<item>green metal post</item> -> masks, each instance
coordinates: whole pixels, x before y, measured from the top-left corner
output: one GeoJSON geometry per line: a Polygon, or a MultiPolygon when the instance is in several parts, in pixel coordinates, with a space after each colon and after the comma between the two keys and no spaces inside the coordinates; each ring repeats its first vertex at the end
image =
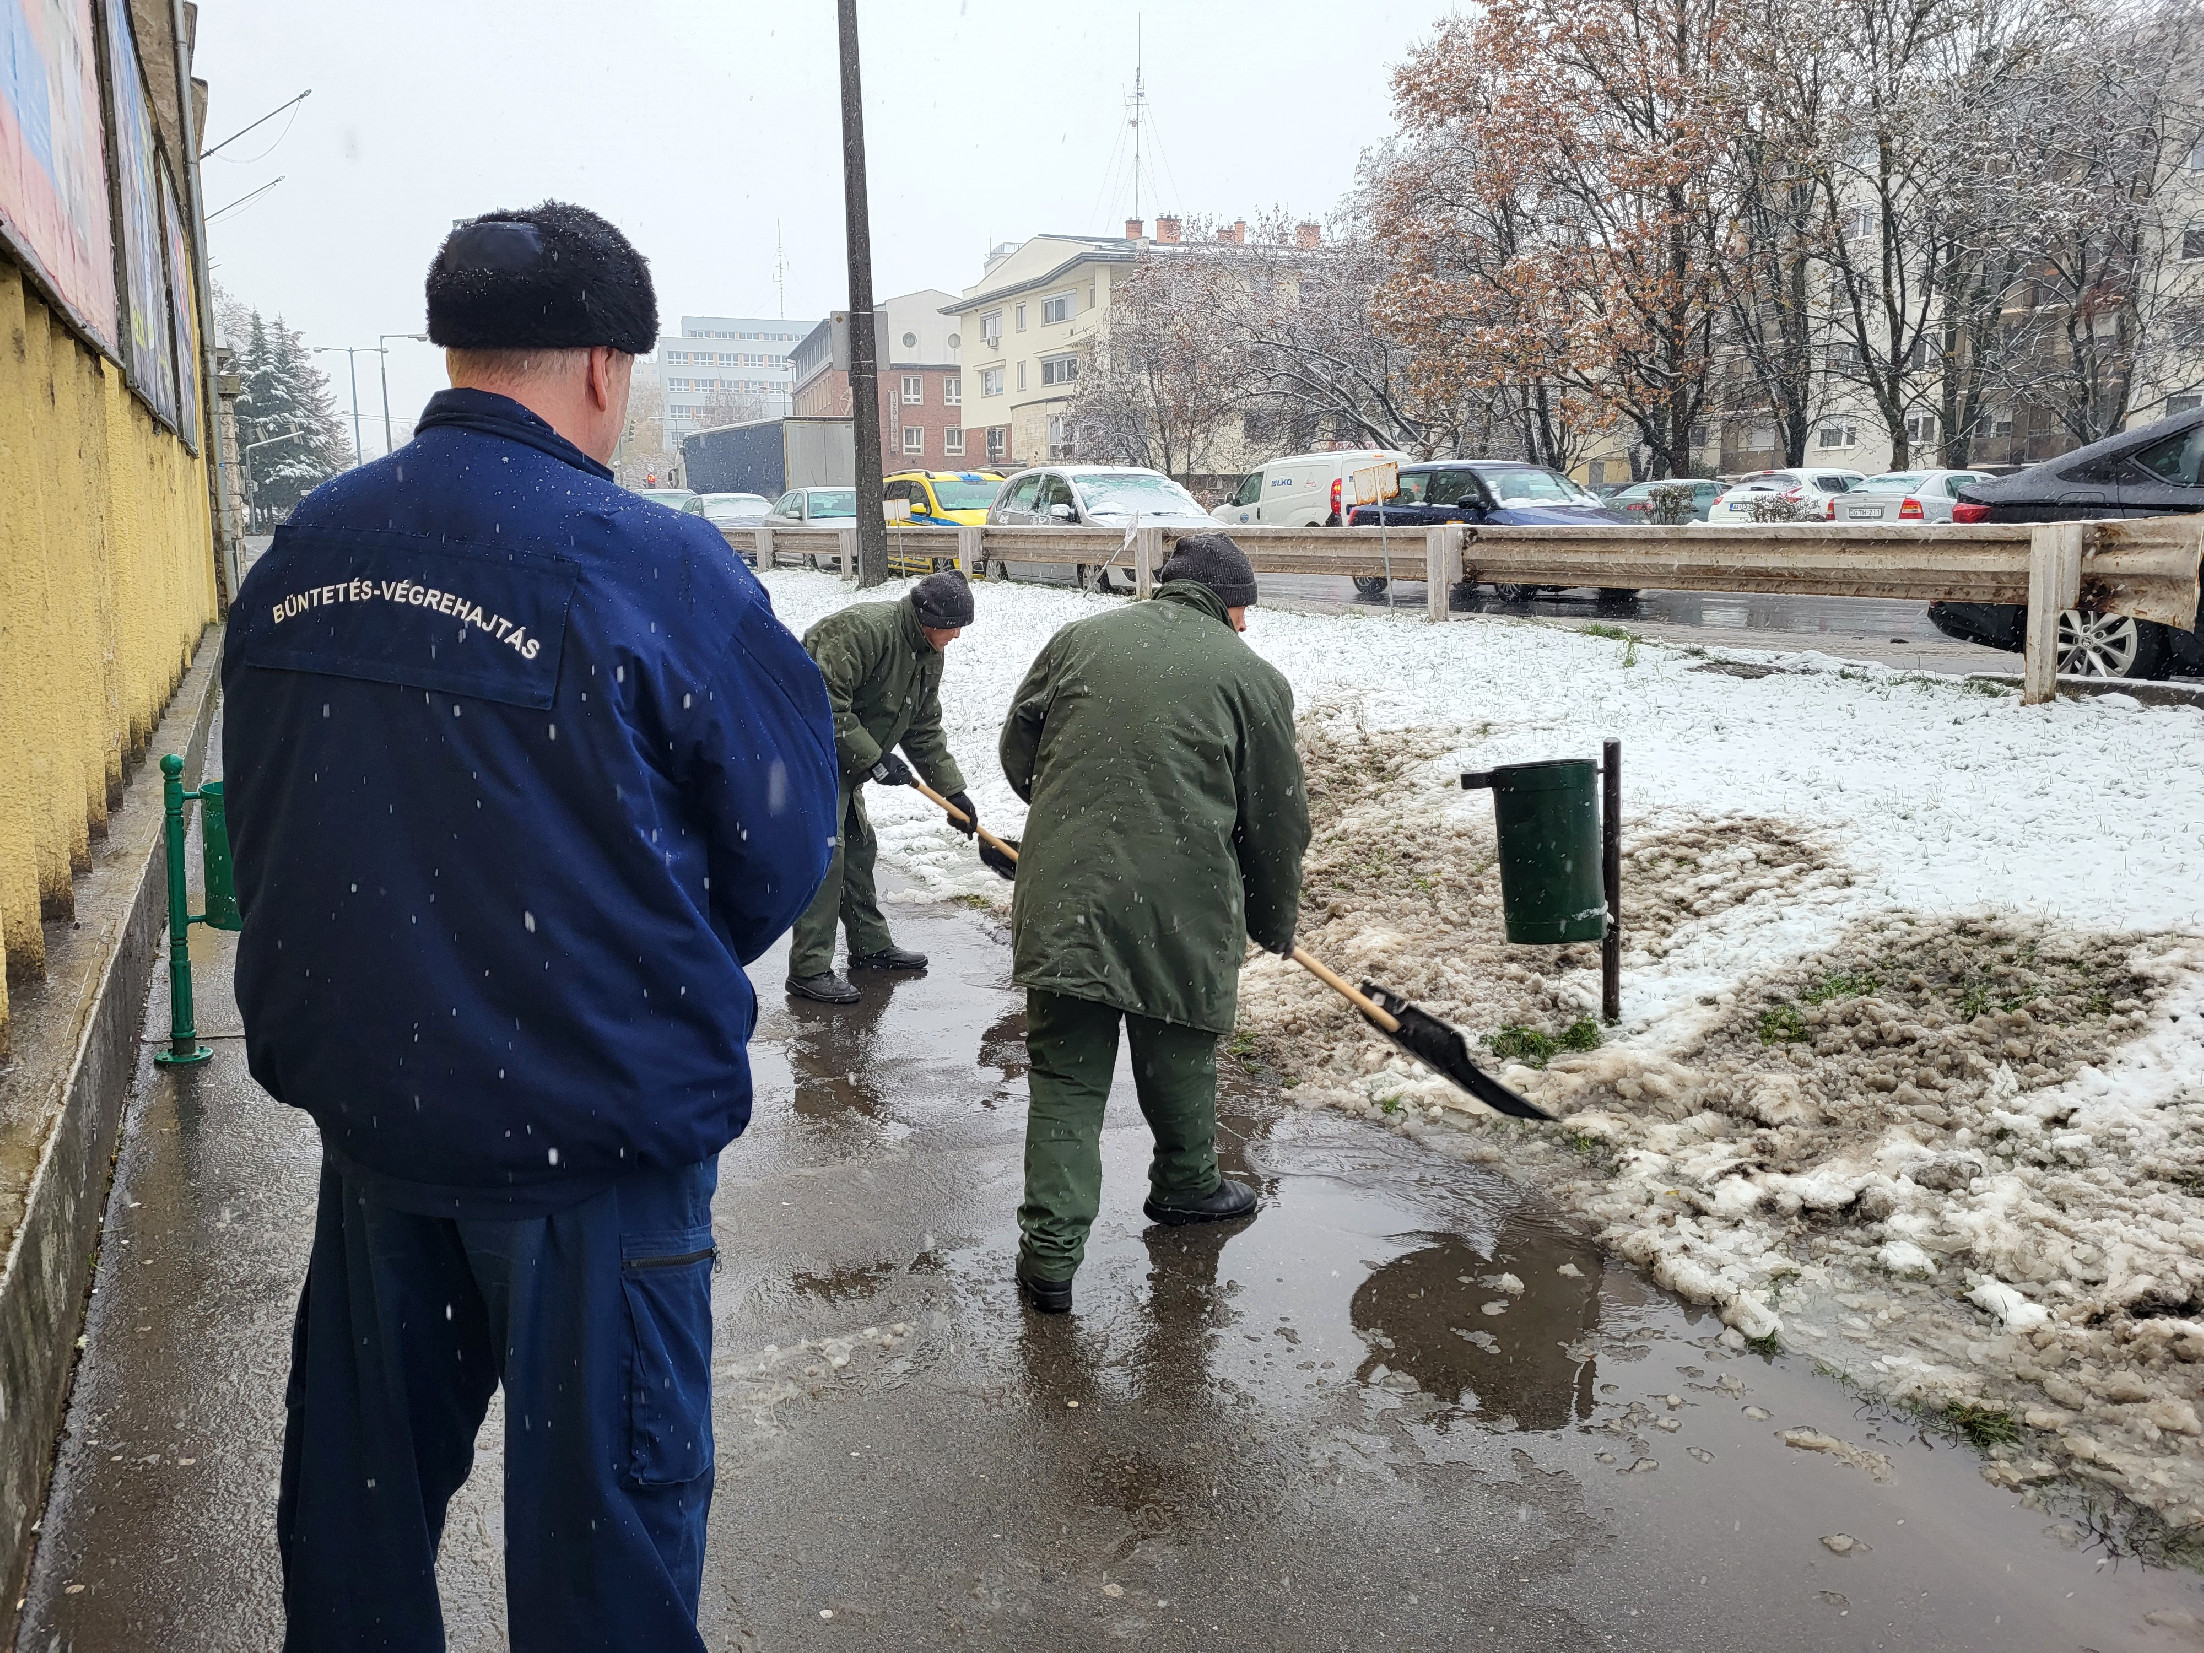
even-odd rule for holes
{"type": "Polygon", "coordinates": [[[207,1060],[213,1052],[198,1042],[195,1027],[188,941],[190,921],[186,869],[184,805],[187,795],[182,783],[183,759],[171,753],[159,760],[164,779],[164,826],[169,918],[171,1002],[171,1041],[169,1049],[155,1054],[154,1061],[162,1065],[191,1065],[207,1060]]]}

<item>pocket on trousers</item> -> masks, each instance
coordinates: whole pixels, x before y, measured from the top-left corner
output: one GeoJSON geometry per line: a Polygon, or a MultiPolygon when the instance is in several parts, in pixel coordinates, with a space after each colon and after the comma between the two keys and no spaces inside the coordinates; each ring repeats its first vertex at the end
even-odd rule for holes
{"type": "Polygon", "coordinates": [[[631,1323],[632,1353],[629,1387],[630,1445],[629,1478],[645,1486],[689,1483],[713,1468],[714,1456],[710,1402],[711,1303],[710,1278],[716,1252],[709,1228],[674,1234],[630,1237],[623,1241],[621,1280],[631,1323]]]}

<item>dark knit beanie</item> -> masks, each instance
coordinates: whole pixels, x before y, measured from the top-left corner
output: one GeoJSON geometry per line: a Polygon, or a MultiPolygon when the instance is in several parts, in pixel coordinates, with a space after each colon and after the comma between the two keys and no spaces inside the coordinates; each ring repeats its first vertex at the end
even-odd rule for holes
{"type": "Polygon", "coordinates": [[[446,238],[427,276],[428,337],[438,346],[474,350],[577,349],[605,346],[635,356],[655,349],[659,316],[647,262],[615,226],[586,208],[548,200],[529,210],[496,210],[461,225],[446,238]]]}
{"type": "Polygon", "coordinates": [[[1189,580],[1208,586],[1228,608],[1254,605],[1257,601],[1256,575],[1247,557],[1228,535],[1203,534],[1178,539],[1159,574],[1162,582],[1189,580]]]}
{"type": "Polygon", "coordinates": [[[942,630],[959,629],[971,625],[975,616],[975,602],[969,585],[963,573],[951,570],[932,574],[916,583],[909,594],[920,625],[931,629],[942,630]]]}

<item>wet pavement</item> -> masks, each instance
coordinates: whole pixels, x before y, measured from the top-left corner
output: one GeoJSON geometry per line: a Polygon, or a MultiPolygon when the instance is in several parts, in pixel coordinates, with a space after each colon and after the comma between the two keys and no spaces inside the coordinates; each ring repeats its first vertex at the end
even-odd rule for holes
{"type": "MultiPolygon", "coordinates": [[[[843,1012],[782,998],[783,955],[762,960],[756,1124],[722,1159],[715,1311],[719,1476],[702,1616],[711,1649],[1499,1647],[1514,1649],[2177,1649],[2201,1640],[2165,1615],[2204,1615],[2197,1579],[2112,1559],[2078,1528],[1983,1483],[1971,1452],[1854,1399],[1804,1361],[1723,1350],[1718,1325],[1613,1263],[1495,1167],[1462,1164],[1362,1121],[1302,1110],[1232,1061],[1221,1117],[1224,1163],[1263,1192],[1253,1223],[1167,1231],[1140,1217],[1147,1140],[1123,1069],[1110,1107],[1104,1208],[1070,1318],[1031,1317],[1010,1288],[1024,1109],[1022,1018],[1002,934],[981,914],[890,901],[899,940],[933,955],[926,975],[863,978],[864,1003],[843,1012]],[[1777,1434],[1804,1427],[1841,1439],[1856,1455],[1793,1450],[1777,1434]]],[[[308,1243],[316,1153],[311,1127],[250,1085],[226,977],[230,937],[196,932],[203,1027],[218,1055],[200,1070],[139,1068],[80,1373],[17,1645],[24,1650],[265,1649],[276,1642],[280,1603],[271,1525],[289,1323],[308,1243]]],[[[496,1410],[453,1513],[442,1568],[453,1649],[502,1648],[496,1410]]]]}
{"type": "MultiPolygon", "coordinates": [[[[1548,593],[1528,602],[1505,602],[1483,587],[1465,603],[1457,597],[1455,611],[1487,613],[1569,624],[1620,626],[1648,639],[1689,646],[1746,648],[1782,652],[1816,651],[1848,659],[1870,660],[1909,670],[1947,674],[2018,671],[2018,656],[1948,639],[1928,621],[1923,603],[1869,599],[1647,590],[1628,600],[1605,600],[1590,588],[1548,593]]],[[[1321,613],[1386,607],[1387,596],[1361,593],[1344,577],[1265,576],[1262,583],[1264,601],[1321,613]]],[[[1420,611],[1425,602],[1426,583],[1402,579],[1391,592],[1393,603],[1420,611]]]]}

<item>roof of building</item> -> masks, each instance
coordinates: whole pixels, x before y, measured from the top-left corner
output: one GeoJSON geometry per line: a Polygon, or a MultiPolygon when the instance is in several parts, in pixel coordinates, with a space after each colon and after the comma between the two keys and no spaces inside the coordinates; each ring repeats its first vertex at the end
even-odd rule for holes
{"type": "Polygon", "coordinates": [[[1131,264],[1135,259],[1135,243],[1124,238],[1052,235],[1029,237],[1027,244],[1034,240],[1054,240],[1078,245],[1083,249],[1039,276],[997,288],[982,290],[940,309],[943,315],[957,315],[986,304],[1052,284],[1076,266],[1087,263],[1131,264]]]}

